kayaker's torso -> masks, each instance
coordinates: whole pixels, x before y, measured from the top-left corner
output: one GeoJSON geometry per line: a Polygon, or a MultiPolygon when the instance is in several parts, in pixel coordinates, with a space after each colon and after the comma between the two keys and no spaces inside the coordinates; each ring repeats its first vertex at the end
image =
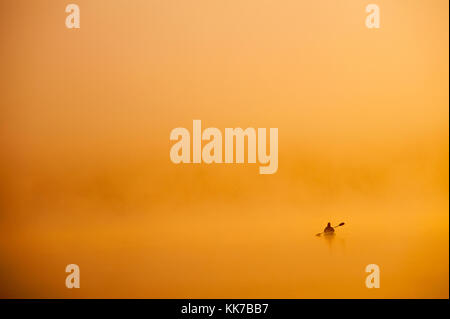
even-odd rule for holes
{"type": "Polygon", "coordinates": [[[330,224],[329,222],[327,226],[324,230],[324,233],[333,233],[334,231],[334,229],[330,224]]]}

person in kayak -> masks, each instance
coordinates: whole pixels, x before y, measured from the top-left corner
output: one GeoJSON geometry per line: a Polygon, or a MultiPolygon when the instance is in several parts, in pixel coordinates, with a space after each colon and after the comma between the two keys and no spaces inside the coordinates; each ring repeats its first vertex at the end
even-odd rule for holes
{"type": "Polygon", "coordinates": [[[326,227],[323,232],[326,233],[330,234],[333,233],[335,232],[333,231],[335,231],[333,227],[332,227],[330,222],[329,221],[326,227]]]}
{"type": "Polygon", "coordinates": [[[322,234],[327,235],[334,235],[335,233],[335,228],[345,225],[344,221],[343,223],[342,221],[340,224],[333,227],[332,227],[330,222],[329,221],[326,227],[323,232],[317,234],[315,235],[320,237],[322,234]]]}

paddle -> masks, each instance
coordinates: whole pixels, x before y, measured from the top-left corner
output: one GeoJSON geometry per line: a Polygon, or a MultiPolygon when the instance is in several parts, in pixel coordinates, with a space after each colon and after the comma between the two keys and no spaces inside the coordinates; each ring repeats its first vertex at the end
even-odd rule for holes
{"type": "MultiPolygon", "coordinates": [[[[335,228],[345,225],[345,223],[343,222],[338,225],[333,227],[334,228],[335,228]]],[[[321,234],[325,233],[323,232],[316,234],[316,236],[321,236],[321,234]]]]}

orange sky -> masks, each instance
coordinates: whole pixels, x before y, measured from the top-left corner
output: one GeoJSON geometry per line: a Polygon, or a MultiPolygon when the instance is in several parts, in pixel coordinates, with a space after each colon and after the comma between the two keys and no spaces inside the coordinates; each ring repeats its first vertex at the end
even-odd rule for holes
{"type": "Polygon", "coordinates": [[[449,125],[448,88],[448,1],[376,0],[381,10],[381,29],[374,30],[364,27],[366,1],[227,0],[163,1],[75,0],[81,10],[81,29],[65,29],[65,1],[0,0],[0,297],[13,298],[107,297],[142,298],[448,298],[449,241],[448,188],[449,125]],[[175,165],[169,159],[169,132],[176,127],[192,128],[192,119],[201,119],[203,127],[277,127],[279,131],[279,165],[277,174],[263,176],[258,174],[258,165],[175,165]],[[376,291],[364,288],[365,266],[372,262],[381,265],[382,287],[376,291]],[[65,266],[71,262],[81,265],[81,289],[65,289],[65,266]],[[346,223],[332,244],[313,236],[329,221],[346,223]]]}

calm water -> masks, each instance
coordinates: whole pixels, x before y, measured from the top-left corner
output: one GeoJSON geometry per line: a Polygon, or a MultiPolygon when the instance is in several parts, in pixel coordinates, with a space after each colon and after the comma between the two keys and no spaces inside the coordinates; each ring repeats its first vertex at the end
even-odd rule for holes
{"type": "Polygon", "coordinates": [[[264,205],[253,211],[248,206],[211,208],[197,205],[190,211],[181,211],[154,218],[140,214],[129,217],[98,218],[98,211],[94,218],[64,218],[35,221],[24,227],[11,228],[2,234],[2,264],[2,297],[98,297],[151,298],[397,298],[448,298],[448,216],[445,212],[449,204],[442,201],[429,206],[416,200],[375,206],[361,214],[362,202],[335,208],[337,213],[333,223],[345,221],[346,225],[336,229],[336,236],[329,238],[313,236],[326,225],[328,214],[313,205],[302,210],[287,206],[283,207],[264,205]],[[64,266],[76,262],[81,268],[81,290],[68,291],[64,287],[64,266]],[[365,289],[365,266],[372,263],[379,264],[381,272],[381,289],[365,289]],[[400,214],[394,212],[407,206],[410,213],[400,214]]]}

